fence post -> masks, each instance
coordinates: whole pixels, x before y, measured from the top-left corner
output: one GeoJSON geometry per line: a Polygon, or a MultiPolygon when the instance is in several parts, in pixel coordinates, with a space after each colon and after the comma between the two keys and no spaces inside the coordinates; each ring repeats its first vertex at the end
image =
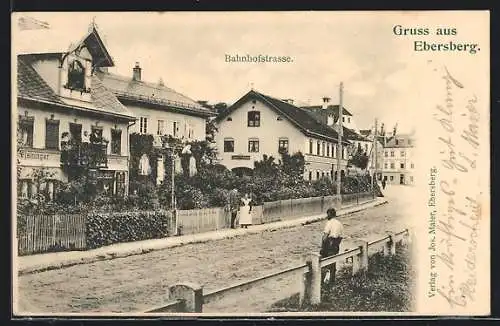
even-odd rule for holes
{"type": "Polygon", "coordinates": [[[353,275],[358,273],[361,271],[367,271],[368,269],[368,241],[359,240],[358,239],[357,244],[359,246],[361,253],[353,257],[353,269],[352,273],[353,275]]]}
{"type": "Polygon", "coordinates": [[[309,272],[305,275],[302,289],[300,295],[300,304],[308,303],[313,304],[319,304],[321,301],[321,273],[320,260],[321,256],[317,252],[312,252],[305,257],[306,263],[309,267],[309,272]]]}
{"type": "Polygon", "coordinates": [[[386,256],[395,255],[396,251],[396,244],[394,240],[394,235],[393,233],[389,233],[389,241],[385,243],[384,244],[384,249],[383,253],[385,257],[386,256]]]}
{"type": "Polygon", "coordinates": [[[169,288],[169,298],[173,300],[180,300],[184,302],[184,312],[202,312],[203,298],[203,289],[201,285],[190,283],[183,283],[174,285],[169,288]]]}

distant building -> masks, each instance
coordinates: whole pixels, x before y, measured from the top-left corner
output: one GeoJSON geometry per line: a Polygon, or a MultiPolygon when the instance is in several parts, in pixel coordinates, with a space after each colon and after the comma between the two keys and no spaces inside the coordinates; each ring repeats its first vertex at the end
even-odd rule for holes
{"type": "MultiPolygon", "coordinates": [[[[368,155],[369,159],[368,167],[373,164],[371,155],[370,154],[372,150],[373,141],[360,133],[357,127],[355,119],[352,113],[343,106],[342,117],[343,136],[351,143],[351,145],[348,150],[348,155],[353,155],[358,150],[368,155]]],[[[303,106],[301,107],[311,113],[319,122],[331,127],[338,131],[339,129],[339,105],[330,104],[330,98],[324,96],[322,105],[303,106]]]]}
{"type": "Polygon", "coordinates": [[[52,198],[57,190],[57,181],[70,181],[83,173],[97,181],[97,189],[105,195],[124,196],[128,191],[128,131],[130,124],[135,121],[135,116],[122,105],[111,91],[106,88],[93,72],[96,68],[113,66],[114,62],[105,47],[95,25],[92,23],[87,33],[75,34],[48,29],[26,29],[19,32],[14,44],[17,59],[18,163],[19,197],[32,197],[42,191],[52,198]],[[41,185],[36,182],[36,172],[44,169],[49,177],[41,185]],[[86,145],[85,133],[96,135],[91,147],[86,145]]]}
{"type": "MultiPolygon", "coordinates": [[[[300,152],[304,155],[306,164],[304,178],[308,180],[315,180],[325,177],[335,180],[337,173],[337,147],[338,135],[335,130],[320,122],[309,112],[292,104],[289,100],[285,101],[251,90],[230,107],[222,114],[217,117],[218,131],[216,140],[219,151],[219,162],[230,169],[239,167],[254,168],[254,162],[262,160],[264,154],[271,156],[278,160],[282,152],[294,153],[300,152]]],[[[342,174],[347,174],[347,147],[350,143],[345,139],[343,149],[340,169],[342,174]]]]}
{"type": "Polygon", "coordinates": [[[415,155],[414,157],[415,140],[413,134],[397,134],[386,139],[386,144],[384,148],[384,155],[383,178],[390,184],[414,184],[415,155]]]}

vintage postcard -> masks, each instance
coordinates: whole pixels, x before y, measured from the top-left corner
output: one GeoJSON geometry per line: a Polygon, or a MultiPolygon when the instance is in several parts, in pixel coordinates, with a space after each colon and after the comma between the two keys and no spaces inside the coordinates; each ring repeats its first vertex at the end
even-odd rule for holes
{"type": "Polygon", "coordinates": [[[16,12],[12,14],[12,127],[13,205],[13,304],[15,316],[313,316],[380,315],[482,316],[490,314],[490,276],[489,11],[313,11],[249,12],[16,12]]]}

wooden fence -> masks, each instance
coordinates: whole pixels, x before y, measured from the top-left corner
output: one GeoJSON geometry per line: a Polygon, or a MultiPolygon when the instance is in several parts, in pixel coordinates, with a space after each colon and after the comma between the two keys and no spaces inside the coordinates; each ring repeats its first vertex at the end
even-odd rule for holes
{"type": "Polygon", "coordinates": [[[177,226],[182,234],[190,234],[206,232],[222,229],[230,227],[230,219],[231,217],[230,212],[222,208],[206,208],[204,209],[180,210],[177,211],[177,226]]]}
{"type": "Polygon", "coordinates": [[[78,214],[69,214],[65,215],[30,215],[28,216],[18,215],[18,254],[25,255],[50,251],[73,250],[85,249],[86,245],[85,216],[78,214]]]}
{"type": "Polygon", "coordinates": [[[183,283],[174,285],[169,288],[168,298],[164,305],[149,309],[145,313],[155,314],[173,312],[203,313],[203,304],[218,301],[234,294],[287,278],[296,278],[301,280],[300,299],[300,304],[319,304],[321,301],[322,271],[332,265],[350,262],[353,274],[368,270],[368,255],[382,251],[384,255],[395,255],[397,242],[410,242],[410,235],[408,229],[395,234],[390,234],[375,241],[369,242],[360,240],[357,247],[330,257],[322,258],[315,252],[308,255],[303,263],[281,271],[206,293],[203,292],[203,287],[196,283],[183,283]]]}
{"type": "MultiPolygon", "coordinates": [[[[74,250],[81,250],[86,248],[85,224],[86,216],[75,214],[69,215],[52,215],[18,216],[18,255],[26,255],[51,251],[74,250]]],[[[329,207],[338,207],[339,202],[337,196],[318,197],[291,199],[264,203],[262,206],[256,206],[252,208],[252,220],[253,224],[269,223],[325,213],[329,207]]],[[[222,208],[207,208],[205,209],[179,210],[173,215],[168,233],[173,235],[192,234],[230,228],[231,213],[222,208]]],[[[342,206],[362,203],[374,199],[373,194],[371,192],[349,195],[342,195],[342,206]]]]}

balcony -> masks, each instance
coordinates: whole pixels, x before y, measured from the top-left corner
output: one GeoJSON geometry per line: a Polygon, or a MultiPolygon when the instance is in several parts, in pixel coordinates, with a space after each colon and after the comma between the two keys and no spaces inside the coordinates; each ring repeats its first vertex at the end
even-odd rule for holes
{"type": "Polygon", "coordinates": [[[107,143],[80,143],[66,144],[62,143],[61,146],[62,149],[61,154],[61,164],[66,167],[73,168],[79,167],[81,168],[98,169],[107,168],[107,143]]]}

